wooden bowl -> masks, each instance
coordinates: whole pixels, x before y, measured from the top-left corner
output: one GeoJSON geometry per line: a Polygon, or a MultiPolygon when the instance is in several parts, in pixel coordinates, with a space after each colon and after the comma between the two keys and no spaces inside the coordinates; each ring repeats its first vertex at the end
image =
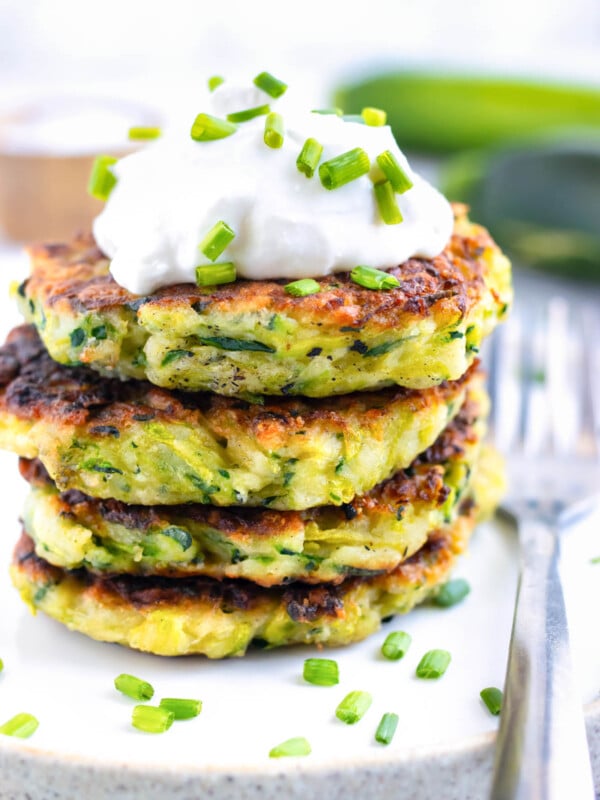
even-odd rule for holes
{"type": "Polygon", "coordinates": [[[87,183],[95,157],[99,154],[109,154],[119,157],[133,151],[137,146],[127,140],[127,129],[133,125],[160,125],[157,114],[134,104],[76,98],[47,98],[0,119],[0,230],[9,238],[18,241],[47,240],[63,240],[72,236],[75,231],[89,229],[94,218],[101,211],[102,203],[87,194],[87,183]],[[93,106],[96,115],[104,109],[110,114],[118,113],[123,119],[122,140],[110,134],[105,147],[99,147],[97,124],[93,123],[95,140],[87,150],[85,143],[73,141],[70,153],[69,142],[45,146],[43,142],[15,142],[15,130],[31,129],[47,123],[49,114],[60,115],[80,114],[85,126],[85,116],[93,106]]]}

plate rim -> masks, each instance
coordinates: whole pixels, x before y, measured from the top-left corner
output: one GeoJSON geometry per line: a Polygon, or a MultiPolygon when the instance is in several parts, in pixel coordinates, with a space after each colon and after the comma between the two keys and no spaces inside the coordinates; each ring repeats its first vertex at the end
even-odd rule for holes
{"type": "MultiPolygon", "coordinates": [[[[179,764],[175,767],[169,767],[164,764],[103,760],[88,754],[64,753],[60,754],[6,737],[6,742],[0,741],[0,767],[3,759],[9,760],[14,757],[21,761],[26,761],[28,766],[59,766],[66,772],[85,769],[102,773],[108,773],[117,769],[132,779],[176,776],[178,780],[199,776],[225,779],[232,775],[255,778],[259,777],[267,779],[282,775],[282,763],[293,765],[295,773],[315,777],[348,768],[348,762],[338,756],[325,762],[307,760],[303,758],[283,759],[272,759],[264,764],[228,766],[203,763],[189,764],[179,764]]],[[[384,751],[375,755],[376,751],[353,763],[352,770],[397,767],[408,767],[420,763],[452,757],[480,754],[494,744],[498,731],[489,731],[471,736],[456,742],[410,748],[399,751],[384,751]]],[[[596,724],[600,726],[600,697],[583,706],[586,727],[596,724]]],[[[600,737],[596,743],[597,755],[591,747],[591,755],[600,759],[600,737]]]]}

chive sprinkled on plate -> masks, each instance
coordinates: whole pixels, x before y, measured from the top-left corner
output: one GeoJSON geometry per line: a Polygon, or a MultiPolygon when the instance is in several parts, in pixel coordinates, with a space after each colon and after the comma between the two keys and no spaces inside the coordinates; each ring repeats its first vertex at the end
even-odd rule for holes
{"type": "Polygon", "coordinates": [[[158,139],[161,135],[161,127],[153,127],[135,126],[128,129],[128,139],[133,140],[140,141],[158,139]]]}
{"type": "Polygon", "coordinates": [[[209,77],[207,83],[209,91],[212,92],[219,86],[223,84],[225,80],[222,76],[218,75],[214,75],[209,77]]]}
{"type": "Polygon", "coordinates": [[[92,196],[99,200],[106,201],[117,182],[117,178],[109,168],[118,161],[115,157],[107,155],[101,155],[96,158],[94,162],[88,184],[88,193],[92,196]]]}
{"type": "Polygon", "coordinates": [[[284,288],[287,293],[294,296],[301,297],[319,293],[321,289],[320,285],[315,279],[300,279],[287,284],[284,288]]]}
{"type": "Polygon", "coordinates": [[[225,262],[221,263],[201,265],[197,266],[195,272],[196,280],[196,284],[200,287],[210,286],[231,283],[236,280],[236,270],[234,262],[225,262]]]}
{"type": "Polygon", "coordinates": [[[386,745],[390,744],[395,734],[399,720],[398,714],[393,713],[385,713],[381,719],[375,734],[376,741],[382,744],[386,745]]]}
{"type": "Polygon", "coordinates": [[[199,245],[200,250],[210,261],[214,262],[220,256],[235,237],[235,233],[228,224],[220,219],[207,233],[199,245]]]}
{"type": "Polygon", "coordinates": [[[267,103],[263,105],[254,107],[227,114],[227,120],[231,123],[239,123],[251,120],[259,116],[270,114],[270,107],[267,103]]]}
{"type": "Polygon", "coordinates": [[[253,80],[254,85],[274,98],[279,98],[286,92],[288,85],[271,74],[267,72],[261,72],[253,80]]]}
{"type": "Polygon", "coordinates": [[[305,756],[311,754],[312,750],[309,742],[303,737],[295,737],[289,739],[274,747],[270,750],[269,755],[270,758],[290,757],[299,756],[305,756]]]}
{"type": "Polygon", "coordinates": [[[173,712],[157,706],[143,705],[138,705],[134,707],[132,714],[132,726],[139,730],[148,733],[160,733],[164,732],[170,728],[175,718],[173,712]]]}
{"type": "Polygon", "coordinates": [[[422,658],[417,667],[416,672],[417,677],[424,679],[437,679],[444,675],[451,661],[451,656],[449,652],[441,649],[435,649],[427,652],[422,658]]]}
{"type": "Polygon", "coordinates": [[[313,138],[309,138],[305,141],[296,163],[298,170],[304,174],[308,178],[312,178],[318,165],[323,151],[323,147],[318,141],[313,138]]]}
{"type": "Polygon", "coordinates": [[[458,578],[449,581],[442,585],[434,599],[435,604],[441,607],[451,607],[461,602],[470,592],[470,584],[464,579],[458,578]]]}
{"type": "Polygon", "coordinates": [[[394,276],[382,270],[366,266],[361,265],[354,268],[351,272],[351,280],[355,283],[365,288],[373,290],[389,290],[400,286],[400,281],[394,276]]]}
{"type": "Polygon", "coordinates": [[[394,155],[391,151],[387,150],[377,156],[376,161],[379,167],[387,178],[391,183],[395,192],[401,194],[412,188],[413,184],[405,171],[399,163],[394,155]]]}
{"type": "Polygon", "coordinates": [[[488,687],[481,690],[480,695],[481,698],[491,714],[496,716],[500,714],[502,706],[503,696],[503,692],[499,689],[495,687],[488,687]]]}
{"type": "Polygon", "coordinates": [[[1,673],[4,669],[4,663],[2,659],[0,657],[0,671],[1,673]]]}
{"type": "Polygon", "coordinates": [[[372,701],[372,697],[370,693],[363,691],[352,691],[343,699],[337,707],[335,713],[337,718],[346,724],[354,724],[360,721],[371,705],[372,701]]]}
{"type": "Polygon", "coordinates": [[[150,683],[132,675],[123,673],[116,677],[114,681],[114,686],[118,691],[134,700],[141,701],[151,700],[154,695],[154,689],[150,683]]]}
{"type": "Polygon", "coordinates": [[[282,147],[284,139],[284,127],[282,115],[276,112],[272,112],[267,115],[265,122],[264,137],[264,141],[267,146],[273,149],[278,149],[282,147]]]}
{"type": "Polygon", "coordinates": [[[25,739],[33,735],[39,726],[39,722],[33,715],[26,713],[19,713],[9,720],[0,726],[0,734],[17,738],[25,739]]]}
{"type": "Polygon", "coordinates": [[[322,115],[334,115],[342,118],[344,112],[341,108],[337,107],[331,107],[333,108],[316,109],[312,109],[311,113],[322,115]]]}
{"type": "Polygon", "coordinates": [[[365,123],[370,126],[377,127],[384,126],[387,121],[387,114],[384,110],[372,107],[366,107],[362,109],[361,116],[365,123]]]}
{"type": "Polygon", "coordinates": [[[374,190],[376,201],[381,218],[386,225],[394,225],[402,222],[403,218],[397,203],[395,193],[392,184],[388,179],[374,184],[374,190]]]}
{"type": "Polygon", "coordinates": [[[304,661],[303,672],[303,677],[305,681],[312,684],[322,686],[332,686],[339,683],[339,668],[337,662],[331,659],[317,658],[309,658],[304,661]]]}
{"type": "Polygon", "coordinates": [[[196,141],[211,141],[225,138],[235,133],[237,127],[233,122],[226,120],[204,113],[200,113],[196,117],[191,129],[191,138],[196,141]]]}
{"type": "Polygon", "coordinates": [[[322,184],[326,189],[331,190],[336,189],[367,174],[370,169],[370,162],[367,154],[362,148],[357,147],[331,159],[322,163],[319,167],[319,176],[322,184]]]}
{"type": "Polygon", "coordinates": [[[158,707],[165,709],[173,714],[175,720],[185,720],[195,718],[201,713],[202,707],[202,701],[194,699],[168,698],[162,698],[158,707]]]}
{"type": "Polygon", "coordinates": [[[388,634],[381,648],[382,655],[387,659],[392,660],[399,660],[404,657],[409,648],[413,638],[407,633],[403,631],[396,631],[388,634]]]}

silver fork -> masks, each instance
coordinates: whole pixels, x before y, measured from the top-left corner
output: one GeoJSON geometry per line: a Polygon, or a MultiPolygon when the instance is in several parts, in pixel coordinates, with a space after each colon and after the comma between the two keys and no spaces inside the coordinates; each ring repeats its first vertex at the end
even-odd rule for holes
{"type": "Polygon", "coordinates": [[[591,511],[600,491],[599,455],[600,451],[600,356],[597,318],[575,319],[563,299],[552,300],[538,319],[534,313],[515,318],[494,337],[488,367],[492,409],[491,430],[496,444],[507,456],[510,489],[501,507],[518,525],[520,549],[520,572],[494,769],[491,800],[592,800],[594,789],[580,693],[573,676],[567,620],[559,567],[562,532],[591,511]]]}

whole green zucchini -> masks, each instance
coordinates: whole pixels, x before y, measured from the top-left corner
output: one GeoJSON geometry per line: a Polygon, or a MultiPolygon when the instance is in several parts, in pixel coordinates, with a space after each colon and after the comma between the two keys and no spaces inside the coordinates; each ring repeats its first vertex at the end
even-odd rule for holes
{"type": "Polygon", "coordinates": [[[475,219],[490,228],[499,244],[516,262],[577,279],[600,281],[600,133],[595,137],[551,140],[517,143],[486,151],[475,151],[454,156],[442,169],[441,188],[449,199],[468,203],[475,219]]]}
{"type": "Polygon", "coordinates": [[[366,106],[379,107],[387,111],[389,123],[401,147],[423,152],[444,153],[485,146],[558,128],[571,127],[594,127],[600,131],[600,89],[563,83],[465,75],[450,75],[446,73],[406,71],[384,74],[340,87],[335,94],[334,103],[348,113],[358,113],[366,106]]]}

